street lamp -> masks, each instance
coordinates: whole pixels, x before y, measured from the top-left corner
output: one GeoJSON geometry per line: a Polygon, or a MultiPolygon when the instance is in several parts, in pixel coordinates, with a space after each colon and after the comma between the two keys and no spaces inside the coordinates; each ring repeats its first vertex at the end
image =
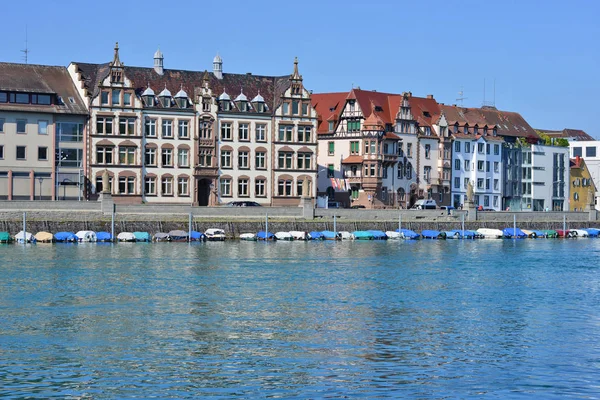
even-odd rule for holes
{"type": "Polygon", "coordinates": [[[41,177],[38,178],[40,185],[40,195],[39,199],[42,200],[42,188],[43,178],[41,177]]]}

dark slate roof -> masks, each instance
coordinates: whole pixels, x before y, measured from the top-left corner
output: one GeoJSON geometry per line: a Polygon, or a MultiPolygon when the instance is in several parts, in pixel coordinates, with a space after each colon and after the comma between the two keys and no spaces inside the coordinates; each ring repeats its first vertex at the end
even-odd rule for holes
{"type": "Polygon", "coordinates": [[[4,110],[39,112],[67,114],[87,114],[86,107],[78,93],[70,76],[66,68],[61,66],[52,66],[28,64],[0,63],[0,90],[19,92],[54,94],[63,98],[63,104],[47,105],[33,105],[13,104],[3,103],[0,107],[4,110]],[[73,97],[73,103],[68,99],[73,97]]]}
{"type": "Polygon", "coordinates": [[[569,138],[573,139],[577,141],[594,141],[595,139],[584,131],[576,129],[567,129],[569,128],[561,130],[563,131],[549,130],[540,129],[538,130],[549,136],[557,138],[569,138]]]}
{"type": "MultiPolygon", "coordinates": [[[[243,74],[223,73],[223,79],[219,79],[211,72],[206,73],[213,96],[217,97],[225,90],[233,100],[243,91],[250,100],[260,93],[269,108],[269,114],[281,103],[280,97],[290,85],[290,75],[278,77],[263,76],[250,74],[243,74]]],[[[166,87],[171,93],[176,93],[182,88],[191,96],[197,93],[197,89],[202,88],[205,71],[195,71],[164,69],[163,75],[157,74],[153,68],[141,67],[132,67],[124,66],[124,75],[131,81],[139,96],[149,85],[157,94],[166,87]]],[[[98,84],[109,74],[109,64],[94,64],[74,62],[77,66],[89,94],[93,98],[99,94],[98,84]]]]}

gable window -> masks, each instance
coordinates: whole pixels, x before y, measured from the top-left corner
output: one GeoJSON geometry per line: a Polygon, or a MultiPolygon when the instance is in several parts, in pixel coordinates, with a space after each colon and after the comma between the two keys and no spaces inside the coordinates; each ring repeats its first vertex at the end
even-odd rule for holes
{"type": "Polygon", "coordinates": [[[180,139],[185,139],[189,138],[189,122],[186,120],[182,120],[178,121],[178,135],[180,139]]]}
{"type": "Polygon", "coordinates": [[[162,137],[165,138],[173,138],[172,124],[173,120],[162,120],[162,137]]]}
{"type": "Polygon", "coordinates": [[[307,114],[308,116],[308,103],[302,103],[302,115],[306,116],[307,114]]]}
{"type": "Polygon", "coordinates": [[[210,110],[210,102],[211,102],[210,98],[203,98],[202,101],[202,108],[203,112],[209,112],[210,110]]]}
{"type": "Polygon", "coordinates": [[[156,137],[156,119],[146,118],[145,123],[145,136],[148,137],[156,137]]]}
{"type": "Polygon", "coordinates": [[[232,136],[231,123],[222,123],[221,126],[221,139],[224,140],[232,140],[232,136]]]}
{"type": "Polygon", "coordinates": [[[120,100],[121,94],[121,90],[117,89],[113,89],[115,90],[112,90],[112,105],[118,105],[122,102],[120,100]]]}
{"type": "Polygon", "coordinates": [[[249,127],[247,123],[240,123],[238,128],[238,132],[239,140],[242,141],[249,141],[249,127]]]}
{"type": "Polygon", "coordinates": [[[482,143],[478,143],[478,153],[483,154],[484,152],[484,144],[482,143]]]}
{"type": "Polygon", "coordinates": [[[465,145],[465,153],[470,153],[471,151],[471,144],[470,142],[466,142],[465,145]]]}
{"type": "Polygon", "coordinates": [[[266,125],[262,124],[257,124],[255,133],[256,135],[256,141],[258,142],[262,142],[266,141],[266,125]]]}
{"type": "Polygon", "coordinates": [[[289,102],[284,102],[282,105],[282,111],[283,115],[288,115],[289,113],[289,102]]]}
{"type": "Polygon", "coordinates": [[[292,114],[294,115],[298,115],[299,113],[299,102],[297,100],[293,100],[295,101],[292,101],[292,114]]]}
{"type": "Polygon", "coordinates": [[[360,131],[360,120],[348,120],[347,124],[348,128],[348,132],[355,132],[360,131]]]}
{"type": "Polygon", "coordinates": [[[123,102],[125,106],[130,106],[131,104],[131,93],[127,92],[125,92],[123,96],[123,102]]]}
{"type": "Polygon", "coordinates": [[[98,135],[99,134],[104,134],[111,135],[113,132],[113,118],[111,117],[97,117],[97,126],[96,126],[98,135]]]}
{"type": "Polygon", "coordinates": [[[333,121],[329,121],[328,124],[328,131],[331,132],[334,130],[334,123],[333,121]]]}
{"type": "Polygon", "coordinates": [[[102,91],[101,94],[101,104],[104,105],[108,105],[109,103],[109,92],[107,91],[102,91]]]}

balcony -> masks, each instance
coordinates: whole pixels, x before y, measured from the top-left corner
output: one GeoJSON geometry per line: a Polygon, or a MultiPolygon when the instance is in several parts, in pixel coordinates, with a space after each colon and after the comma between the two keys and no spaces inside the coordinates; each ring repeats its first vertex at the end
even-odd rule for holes
{"type": "Polygon", "coordinates": [[[198,146],[201,147],[214,147],[215,145],[214,141],[211,139],[199,139],[198,142],[198,146]]]}
{"type": "Polygon", "coordinates": [[[362,184],[363,178],[360,176],[347,176],[345,179],[351,184],[362,184]]]}
{"type": "Polygon", "coordinates": [[[397,163],[398,161],[398,157],[396,154],[392,153],[386,153],[384,154],[383,155],[383,162],[386,163],[397,163]]]}
{"type": "Polygon", "coordinates": [[[368,190],[375,190],[379,187],[380,187],[382,183],[382,179],[379,177],[363,177],[362,180],[362,185],[363,189],[368,190]]]}

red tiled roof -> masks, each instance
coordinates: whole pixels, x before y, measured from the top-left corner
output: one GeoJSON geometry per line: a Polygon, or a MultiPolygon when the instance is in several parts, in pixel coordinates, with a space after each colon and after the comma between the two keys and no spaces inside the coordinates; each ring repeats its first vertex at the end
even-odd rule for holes
{"type": "Polygon", "coordinates": [[[401,140],[401,138],[397,135],[394,133],[390,132],[386,132],[384,135],[385,140],[386,139],[393,140],[401,140]]]}
{"type": "Polygon", "coordinates": [[[311,99],[312,106],[314,107],[318,115],[318,123],[317,134],[323,134],[329,132],[328,121],[337,120],[345,104],[347,93],[345,92],[338,92],[336,93],[330,93],[312,94],[311,99]]]}
{"type": "Polygon", "coordinates": [[[357,155],[352,155],[342,160],[342,164],[358,164],[363,162],[363,156],[357,155]]]}

